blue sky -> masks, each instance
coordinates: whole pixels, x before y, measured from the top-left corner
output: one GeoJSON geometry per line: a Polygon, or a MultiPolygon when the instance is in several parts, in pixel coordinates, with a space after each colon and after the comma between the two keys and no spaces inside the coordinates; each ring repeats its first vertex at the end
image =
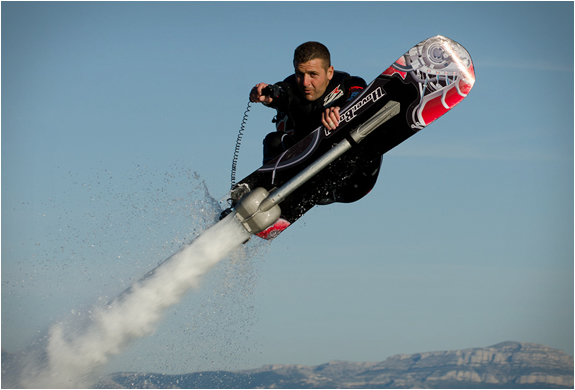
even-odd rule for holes
{"type": "MultiPolygon", "coordinates": [[[[123,370],[180,373],[206,369],[240,369],[275,363],[318,364],[333,360],[380,361],[394,354],[481,347],[508,340],[542,343],[573,354],[573,2],[65,2],[2,2],[2,347],[12,352],[23,348],[51,324],[104,297],[112,297],[207,226],[205,214],[216,213],[205,200],[203,181],[214,199],[225,199],[234,145],[251,87],[259,82],[275,83],[291,73],[293,49],[302,42],[315,39],[329,46],[335,67],[371,81],[410,47],[431,36],[442,34],[466,46],[474,61],[477,79],[471,94],[454,110],[386,155],[376,188],[357,204],[317,207],[268,246],[253,240],[243,252],[221,263],[205,280],[205,284],[168,313],[155,334],[136,343],[107,367],[110,372],[123,370]]],[[[245,176],[261,164],[261,140],[272,128],[273,111],[259,105],[251,109],[238,164],[238,179],[245,176]]]]}

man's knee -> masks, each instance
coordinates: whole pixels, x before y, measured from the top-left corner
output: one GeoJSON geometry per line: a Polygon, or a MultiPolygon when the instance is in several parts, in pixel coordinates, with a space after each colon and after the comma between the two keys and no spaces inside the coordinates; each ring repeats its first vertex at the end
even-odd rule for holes
{"type": "Polygon", "coordinates": [[[383,159],[380,155],[380,157],[368,162],[364,162],[362,169],[358,170],[352,177],[347,180],[342,187],[334,191],[334,198],[336,202],[345,203],[349,203],[354,202],[362,198],[370,192],[376,183],[380,170],[383,159]]]}
{"type": "Polygon", "coordinates": [[[263,142],[263,160],[264,164],[268,162],[277,156],[285,151],[290,147],[295,144],[292,137],[284,133],[276,131],[268,134],[265,138],[263,142]]]}

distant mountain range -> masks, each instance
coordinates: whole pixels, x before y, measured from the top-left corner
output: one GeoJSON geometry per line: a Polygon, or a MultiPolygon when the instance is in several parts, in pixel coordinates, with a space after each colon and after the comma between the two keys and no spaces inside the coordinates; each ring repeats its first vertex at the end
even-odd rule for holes
{"type": "Polygon", "coordinates": [[[464,350],[431,352],[408,355],[395,355],[381,362],[353,362],[335,361],[316,366],[288,365],[267,365],[258,369],[238,371],[211,371],[177,375],[134,373],[117,373],[109,375],[108,379],[98,384],[97,388],[201,388],[205,389],[214,388],[380,388],[574,388],[574,358],[559,350],[533,343],[504,342],[485,348],[473,348],[464,350]]]}

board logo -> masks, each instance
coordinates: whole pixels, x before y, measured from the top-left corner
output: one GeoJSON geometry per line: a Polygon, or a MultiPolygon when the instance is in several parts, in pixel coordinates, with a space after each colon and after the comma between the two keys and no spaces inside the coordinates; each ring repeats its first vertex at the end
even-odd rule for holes
{"type": "Polygon", "coordinates": [[[375,102],[384,96],[385,94],[380,86],[373,91],[351,107],[343,113],[342,113],[341,117],[342,121],[349,122],[356,116],[357,111],[370,102],[375,102]]]}

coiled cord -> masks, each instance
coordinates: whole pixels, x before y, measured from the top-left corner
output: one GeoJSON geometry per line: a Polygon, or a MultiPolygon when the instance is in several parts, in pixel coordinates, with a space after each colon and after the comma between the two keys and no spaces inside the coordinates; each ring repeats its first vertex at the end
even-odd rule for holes
{"type": "Polygon", "coordinates": [[[240,128],[236,142],[234,154],[232,163],[231,174],[231,189],[233,189],[236,184],[236,175],[237,163],[243,135],[247,121],[249,112],[251,107],[251,101],[249,101],[245,110],[240,128]]]}

